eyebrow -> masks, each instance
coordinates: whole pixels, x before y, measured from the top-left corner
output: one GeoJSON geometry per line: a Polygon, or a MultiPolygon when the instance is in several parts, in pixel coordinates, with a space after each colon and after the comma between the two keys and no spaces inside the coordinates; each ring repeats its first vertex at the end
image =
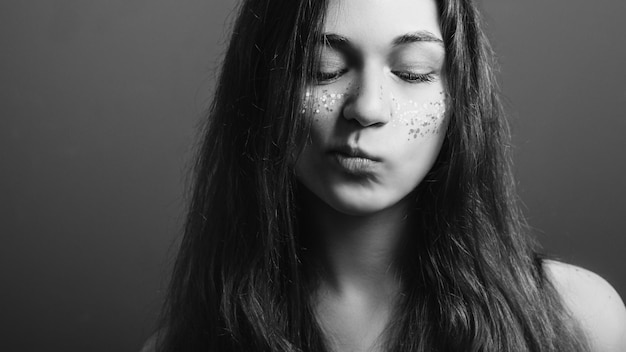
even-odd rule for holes
{"type": "MultiPolygon", "coordinates": [[[[424,30],[409,33],[396,37],[392,42],[393,47],[398,46],[415,43],[424,42],[436,43],[443,46],[443,40],[439,38],[431,32],[424,30]]],[[[344,47],[352,47],[349,39],[343,36],[333,33],[328,33],[322,35],[322,44],[337,48],[344,47]]]]}
{"type": "Polygon", "coordinates": [[[428,42],[437,43],[443,45],[443,40],[439,38],[431,32],[427,31],[418,31],[402,35],[396,38],[392,42],[394,46],[399,46],[401,45],[421,42],[428,42]]]}

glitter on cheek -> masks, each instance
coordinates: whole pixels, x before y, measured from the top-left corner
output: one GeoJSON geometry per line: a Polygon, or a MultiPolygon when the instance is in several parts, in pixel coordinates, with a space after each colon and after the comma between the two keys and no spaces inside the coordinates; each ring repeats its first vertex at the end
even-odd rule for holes
{"type": "Polygon", "coordinates": [[[315,115],[325,112],[333,112],[337,109],[341,109],[343,103],[349,96],[350,86],[347,86],[344,93],[329,92],[329,90],[325,89],[316,94],[309,91],[306,92],[302,104],[301,114],[306,114],[307,112],[311,112],[315,115]]]}
{"type": "Polygon", "coordinates": [[[412,100],[400,101],[395,97],[392,94],[390,98],[391,104],[391,123],[395,126],[403,126],[408,127],[408,140],[415,139],[429,135],[434,135],[440,133],[444,125],[443,121],[446,113],[446,98],[443,92],[440,92],[440,99],[424,102],[416,102],[412,100]]]}

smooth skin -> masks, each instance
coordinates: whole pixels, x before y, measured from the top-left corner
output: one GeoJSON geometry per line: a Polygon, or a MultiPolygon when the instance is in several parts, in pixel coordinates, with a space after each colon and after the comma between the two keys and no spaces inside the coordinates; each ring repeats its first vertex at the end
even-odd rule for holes
{"type": "Polygon", "coordinates": [[[593,351],[602,352],[626,352],[626,308],[618,293],[606,280],[592,272],[576,266],[554,261],[547,261],[544,266],[548,274],[574,318],[578,321],[589,340],[593,351]]]}
{"type": "Polygon", "coordinates": [[[368,215],[398,206],[416,187],[434,163],[444,138],[445,115],[437,116],[428,107],[444,101],[442,71],[445,52],[434,3],[419,1],[386,2],[382,1],[355,2],[349,1],[330,1],[324,30],[328,43],[321,46],[320,80],[311,86],[310,93],[314,98],[313,107],[307,109],[311,124],[311,139],[302,152],[296,166],[298,178],[309,189],[337,211],[353,215],[368,215]],[[324,99],[330,94],[346,94],[337,108],[330,110],[318,108],[320,95],[324,99]],[[375,160],[361,169],[358,158],[337,163],[335,152],[346,154],[352,151],[375,160]],[[419,135],[410,132],[421,128],[419,135]]]}

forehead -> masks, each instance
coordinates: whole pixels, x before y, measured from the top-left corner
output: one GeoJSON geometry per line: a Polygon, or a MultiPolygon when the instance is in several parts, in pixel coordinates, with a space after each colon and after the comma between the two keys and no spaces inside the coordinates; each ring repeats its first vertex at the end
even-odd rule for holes
{"type": "Polygon", "coordinates": [[[330,0],[324,29],[326,33],[336,33],[351,38],[355,41],[374,42],[391,40],[399,35],[419,31],[429,31],[441,39],[441,33],[438,12],[435,0],[330,0]]]}

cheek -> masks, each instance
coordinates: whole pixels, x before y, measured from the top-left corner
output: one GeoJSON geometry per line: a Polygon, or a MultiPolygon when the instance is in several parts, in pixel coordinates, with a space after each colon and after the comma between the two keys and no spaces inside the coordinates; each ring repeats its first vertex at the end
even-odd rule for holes
{"type": "Polygon", "coordinates": [[[301,113],[306,116],[315,120],[319,118],[331,115],[335,115],[336,113],[340,112],[346,99],[348,98],[350,90],[350,84],[348,86],[342,89],[336,89],[332,90],[328,89],[315,89],[307,90],[303,99],[301,113]]]}
{"type": "Polygon", "coordinates": [[[408,141],[426,138],[442,133],[447,128],[446,115],[447,98],[442,90],[436,96],[429,99],[418,100],[402,99],[390,94],[391,110],[391,123],[394,127],[406,130],[406,136],[408,141]]]}
{"type": "Polygon", "coordinates": [[[394,183],[401,183],[405,185],[404,192],[410,192],[420,183],[431,168],[438,156],[447,130],[448,120],[447,108],[449,100],[443,90],[433,89],[420,95],[402,96],[400,91],[397,95],[390,94],[391,115],[390,124],[394,131],[395,138],[391,147],[396,151],[395,156],[390,163],[391,175],[394,183]]]}

